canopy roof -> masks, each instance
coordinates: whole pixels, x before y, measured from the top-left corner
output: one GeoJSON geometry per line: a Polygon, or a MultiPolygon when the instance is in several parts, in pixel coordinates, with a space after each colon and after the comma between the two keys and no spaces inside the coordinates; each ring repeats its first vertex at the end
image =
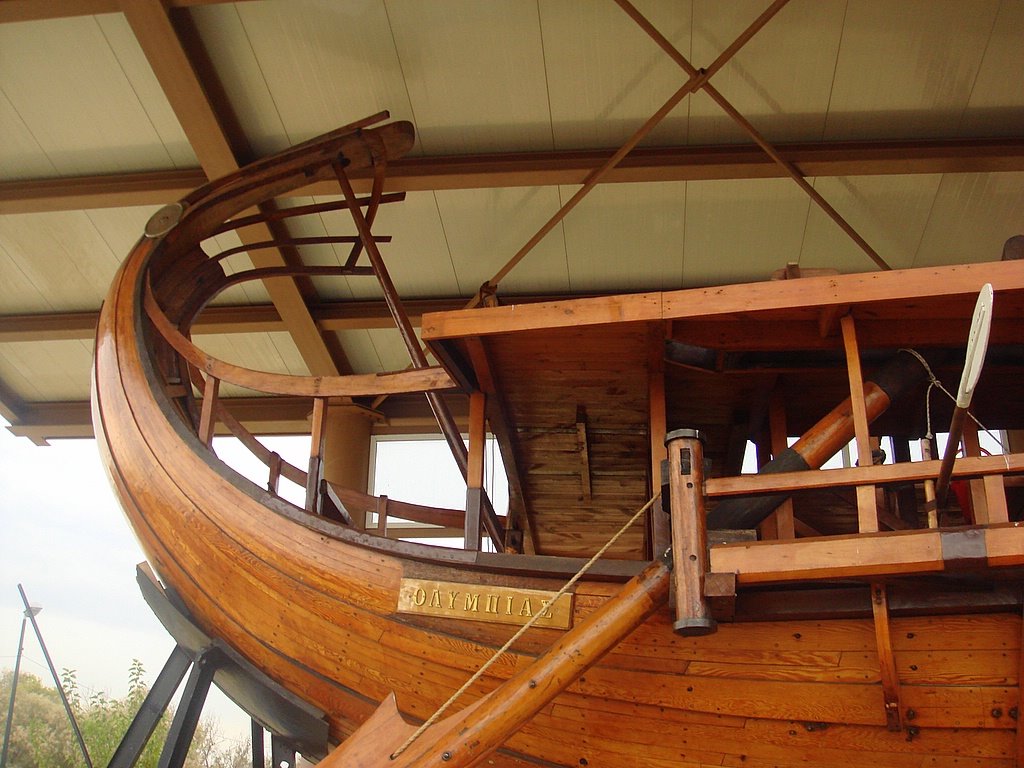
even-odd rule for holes
{"type": "MultiPolygon", "coordinates": [[[[712,87],[680,100],[626,158],[500,282],[498,297],[669,290],[760,280],[789,263],[850,273],[877,270],[876,264],[713,99],[728,102],[784,157],[890,267],[897,268],[995,262],[1024,219],[1024,47],[1024,2],[790,1],[742,46],[731,45],[769,3],[636,2],[636,9],[676,48],[676,61],[612,0],[588,2],[203,2],[144,0],[5,0],[0,12],[0,413],[33,439],[88,432],[88,378],[95,315],[115,269],[158,205],[257,158],[383,109],[417,126],[413,156],[390,167],[386,190],[408,190],[406,201],[382,207],[374,231],[394,238],[381,248],[396,284],[415,312],[463,306],[578,189],[580,185],[689,79],[679,54],[695,67],[709,67],[727,49],[738,48],[711,78],[712,87]]],[[[278,286],[246,285],[230,289],[197,328],[197,340],[211,353],[252,368],[291,373],[396,370],[409,363],[372,278],[347,277],[278,286]]],[[[286,431],[305,421],[306,405],[249,403],[243,416],[256,431],[286,431]]],[[[258,255],[268,263],[337,264],[349,255],[344,246],[316,245],[258,255]]],[[[384,406],[396,429],[426,425],[425,414],[396,398],[384,406]]],[[[343,216],[327,215],[293,235],[353,234],[343,216]]],[[[339,193],[320,185],[279,204],[288,207],[339,193]]]]}

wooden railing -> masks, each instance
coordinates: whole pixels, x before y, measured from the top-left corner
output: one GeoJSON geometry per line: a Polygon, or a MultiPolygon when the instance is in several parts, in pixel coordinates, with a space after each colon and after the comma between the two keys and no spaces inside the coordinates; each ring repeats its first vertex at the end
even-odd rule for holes
{"type": "MultiPolygon", "coordinates": [[[[1005,491],[1006,486],[1018,483],[1024,470],[1024,453],[961,457],[955,462],[952,477],[979,483],[984,497],[983,514],[977,515],[973,526],[914,528],[885,533],[861,532],[849,534],[774,541],[712,548],[710,572],[735,575],[738,584],[776,583],[814,579],[869,578],[897,574],[931,573],[990,565],[1024,565],[1024,524],[1010,522],[1005,491]]],[[[941,463],[938,459],[861,467],[707,479],[703,489],[709,498],[792,492],[825,488],[850,487],[858,488],[924,482],[936,478],[941,463]]]]}
{"type": "MultiPolygon", "coordinates": [[[[172,324],[155,300],[151,291],[146,291],[145,311],[156,330],[178,354],[187,371],[190,384],[201,393],[199,416],[195,429],[200,441],[209,448],[219,424],[268,469],[267,490],[277,495],[282,477],[306,489],[305,508],[308,512],[360,529],[366,529],[366,513],[376,514],[375,525],[367,531],[383,537],[396,534],[421,537],[469,538],[466,510],[431,507],[367,494],[330,483],[322,477],[323,430],[329,407],[329,398],[368,396],[453,389],[454,383],[441,367],[410,369],[394,373],[323,377],[288,376],[251,370],[216,359],[199,349],[172,324]],[[311,444],[309,466],[306,470],[297,467],[266,447],[223,406],[218,393],[222,382],[274,395],[307,396],[311,401],[311,444]],[[407,521],[429,526],[420,530],[394,526],[395,521],[407,521]]],[[[501,522],[495,518],[482,532],[504,529],[501,522]]],[[[178,386],[179,396],[191,395],[191,388],[178,386]]],[[[504,542],[492,535],[495,546],[501,551],[504,542]]]]}
{"type": "MultiPolygon", "coordinates": [[[[165,389],[203,444],[209,447],[218,428],[227,430],[268,468],[267,490],[276,494],[282,476],[306,489],[305,510],[317,515],[326,511],[345,524],[363,526],[348,510],[344,497],[357,507],[367,505],[347,492],[322,482],[324,431],[331,400],[349,402],[360,396],[378,401],[392,394],[423,393],[464,475],[468,454],[452,415],[438,393],[456,386],[443,368],[428,363],[376,247],[391,238],[369,232],[380,206],[404,200],[404,193],[384,193],[383,184],[388,161],[404,154],[414,145],[412,124],[398,122],[376,126],[389,116],[381,112],[291,148],[199,188],[177,204],[167,206],[152,218],[145,232],[152,243],[141,300],[152,327],[151,350],[156,369],[163,374],[165,389]],[[408,345],[413,368],[393,373],[334,376],[294,376],[253,370],[217,359],[197,348],[188,337],[190,327],[207,304],[226,289],[248,280],[368,276],[380,285],[399,331],[408,345]],[[265,447],[224,408],[219,395],[223,383],[271,395],[309,397],[312,412],[310,456],[306,469],[296,467],[265,447]],[[346,247],[350,252],[333,266],[308,266],[285,259],[253,260],[257,267],[239,270],[227,268],[227,260],[235,254],[307,246],[346,247]],[[291,236],[281,225],[287,220],[312,216],[317,221],[325,212],[349,211],[359,235],[291,236]],[[316,180],[336,179],[346,199],[287,208],[257,206],[316,180]],[[346,173],[357,168],[373,168],[373,184],[369,196],[356,197],[346,173]],[[236,231],[243,244],[224,247],[215,237],[236,231]],[[371,265],[357,265],[362,253],[371,265]]],[[[412,515],[445,520],[443,528],[460,527],[470,548],[478,548],[482,534],[490,536],[499,550],[504,551],[506,532],[486,498],[474,502],[471,514],[449,510],[430,510],[413,505],[404,510],[412,515]]],[[[398,502],[383,500],[371,506],[393,509],[398,502]]],[[[382,531],[386,531],[388,514],[384,514],[382,531]]]]}

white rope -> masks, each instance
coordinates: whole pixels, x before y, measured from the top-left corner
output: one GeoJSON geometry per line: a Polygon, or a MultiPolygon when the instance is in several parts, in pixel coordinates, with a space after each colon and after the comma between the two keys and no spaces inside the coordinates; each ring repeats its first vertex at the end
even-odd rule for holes
{"type": "MultiPolygon", "coordinates": [[[[931,440],[935,437],[932,430],[930,400],[932,388],[936,387],[955,403],[956,398],[937,378],[927,362],[920,353],[913,349],[904,348],[899,351],[909,353],[917,359],[925,369],[930,381],[926,396],[926,438],[931,440]]],[[[980,428],[999,445],[1001,451],[1005,454],[1006,448],[998,437],[978,420],[971,412],[967,411],[966,415],[980,428]]]]}
{"type": "MultiPolygon", "coordinates": [[[[474,683],[529,629],[544,615],[543,607],[533,616],[499,649],[464,684],[409,737],[403,745],[390,755],[390,759],[395,759],[417,740],[427,728],[434,724],[449,707],[474,683]]],[[[639,509],[625,525],[600,549],[580,569],[556,594],[547,604],[553,606],[597,561],[654,503],[660,497],[659,492],[639,509]]]]}

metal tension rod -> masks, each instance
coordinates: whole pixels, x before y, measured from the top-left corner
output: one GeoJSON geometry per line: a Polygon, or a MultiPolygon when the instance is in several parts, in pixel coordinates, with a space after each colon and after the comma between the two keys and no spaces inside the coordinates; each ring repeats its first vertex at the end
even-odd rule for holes
{"type": "MultiPolygon", "coordinates": [[[[429,364],[417,338],[408,315],[390,277],[370,229],[370,225],[362,211],[357,198],[341,162],[336,159],[332,164],[365,250],[382,289],[387,306],[395,322],[415,368],[428,368],[429,364]]],[[[468,453],[455,420],[446,404],[436,392],[426,392],[425,396],[465,480],[468,470],[468,453]]]]}
{"type": "Polygon", "coordinates": [[[494,290],[502,279],[590,192],[607,173],[618,165],[650,131],[654,129],[685,97],[703,86],[723,66],[775,15],[787,4],[788,0],[775,0],[730,46],[726,48],[708,68],[695,72],[603,165],[589,173],[582,186],[522,248],[487,282],[468,304],[467,308],[475,307],[481,303],[485,289],[494,290]]]}
{"type": "MultiPolygon", "coordinates": [[[[783,169],[786,173],[864,252],[881,270],[892,270],[890,266],[867,242],[824,198],[806,179],[797,167],[783,157],[760,133],[706,78],[699,86],[715,101],[730,118],[734,120],[771,159],[783,169]]],[[[692,79],[700,73],[636,8],[629,0],[614,0],[692,79]]]]}

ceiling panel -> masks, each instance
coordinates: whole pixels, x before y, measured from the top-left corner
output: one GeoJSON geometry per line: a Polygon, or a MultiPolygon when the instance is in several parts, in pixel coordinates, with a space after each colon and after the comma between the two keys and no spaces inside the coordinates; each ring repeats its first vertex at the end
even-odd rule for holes
{"type": "Polygon", "coordinates": [[[962,135],[995,136],[1008,136],[1019,135],[1024,124],[1024,46],[1021,41],[1024,34],[1024,2],[1001,2],[979,73],[973,87],[967,109],[960,126],[962,135]]]}
{"type": "MultiPolygon", "coordinates": [[[[380,250],[387,269],[400,295],[404,297],[430,297],[458,295],[460,290],[434,192],[408,193],[404,201],[381,206],[375,220],[373,232],[393,237],[391,243],[381,244],[380,250]]],[[[375,278],[349,278],[354,297],[372,298],[382,295],[375,278]]],[[[339,212],[336,216],[345,220],[350,234],[355,232],[349,212],[339,212]]],[[[360,257],[360,265],[369,265],[365,254],[360,257]]]]}
{"type": "MultiPolygon", "coordinates": [[[[650,37],[613,3],[588,0],[549,0],[539,3],[555,148],[602,147],[619,146],[649,118],[686,79],[686,75],[661,51],[650,37]],[[586,18],[586,33],[581,33],[581,18],[586,18]]],[[[639,10],[686,56],[690,50],[690,3],[684,1],[636,2],[639,10]]],[[[687,136],[686,103],[679,105],[641,144],[684,144],[687,136]]]]}
{"type": "MultiPolygon", "coordinates": [[[[469,296],[494,275],[557,211],[561,203],[558,189],[554,187],[525,187],[478,190],[439,191],[435,193],[457,278],[459,294],[469,296]]],[[[569,286],[563,226],[556,226],[508,275],[501,283],[501,293],[566,292],[569,286]]]]}
{"type": "MultiPolygon", "coordinates": [[[[920,244],[942,177],[938,175],[916,175],[912,176],[892,176],[828,178],[814,179],[814,186],[890,266],[897,269],[910,267],[920,244]]],[[[877,270],[876,264],[817,205],[811,204],[799,264],[805,268],[835,268],[842,272],[863,272],[877,270]]]]}
{"type": "Polygon", "coordinates": [[[553,148],[539,19],[536,5],[512,0],[453,0],[449,2],[422,3],[417,0],[391,0],[386,6],[423,150],[431,154],[444,154],[553,148]]]}
{"type": "MultiPolygon", "coordinates": [[[[767,138],[774,142],[819,140],[824,130],[824,116],[828,105],[846,5],[845,0],[819,0],[812,3],[792,3],[783,9],[740,50],[712,80],[713,86],[767,138]]],[[[762,13],[767,4],[761,0],[723,3],[715,0],[698,0],[694,3],[693,56],[691,63],[696,67],[707,67],[762,13]]],[[[748,142],[748,136],[703,92],[691,98],[689,142],[693,144],[748,142]]]]}
{"type": "Polygon", "coordinates": [[[367,330],[352,330],[336,332],[344,351],[345,355],[354,371],[363,372],[374,372],[384,370],[380,357],[367,330]]]}
{"type": "Polygon", "coordinates": [[[0,344],[0,381],[17,396],[27,401],[52,400],[84,401],[89,399],[93,345],[91,341],[70,340],[66,341],[26,342],[13,342],[0,344]]]}
{"type": "Polygon", "coordinates": [[[769,279],[772,271],[798,259],[810,202],[806,195],[787,178],[753,181],[687,182],[684,240],[683,284],[687,287],[769,279]]]}
{"type": "MultiPolygon", "coordinates": [[[[140,72],[138,44],[114,21],[88,17],[5,24],[0,25],[0,89],[53,168],[49,175],[73,175],[173,168],[176,161],[192,163],[181,134],[167,119],[166,98],[150,84],[152,76],[140,72]]],[[[0,148],[1,157],[12,149],[0,148]]]]}
{"type": "Polygon", "coordinates": [[[204,6],[194,7],[189,10],[206,54],[214,68],[219,85],[227,95],[232,115],[240,126],[256,156],[265,156],[286,148],[292,144],[288,137],[278,109],[269,91],[266,78],[255,55],[240,18],[238,8],[233,4],[213,4],[204,6]]]}
{"type": "Polygon", "coordinates": [[[123,243],[112,225],[115,214],[100,217],[102,230],[95,225],[88,211],[71,211],[50,213],[0,215],[0,249],[6,256],[0,263],[3,301],[0,305],[0,312],[7,313],[58,311],[79,311],[97,308],[102,301],[117,269],[127,252],[116,253],[104,235],[105,231],[119,248],[123,243]],[[8,292],[8,280],[19,286],[17,292],[8,292]]]}
{"type": "MultiPolygon", "coordinates": [[[[411,365],[411,359],[408,350],[397,329],[370,329],[367,333],[379,359],[381,371],[403,371],[411,365]]],[[[423,346],[422,341],[420,341],[421,349],[423,346]]]]}
{"type": "MultiPolygon", "coordinates": [[[[635,291],[678,288],[682,285],[686,182],[650,184],[616,184],[597,187],[564,221],[571,291],[635,291]]],[[[563,197],[575,190],[563,188],[563,197]]]]}
{"type": "Polygon", "coordinates": [[[0,75],[0,136],[4,137],[0,145],[0,179],[7,181],[47,177],[55,175],[55,168],[4,91],[4,84],[0,75]]]}
{"type": "Polygon", "coordinates": [[[208,354],[223,361],[261,371],[295,375],[309,375],[309,372],[289,334],[282,332],[271,333],[238,333],[227,335],[213,335],[197,334],[192,338],[195,344],[208,354]]]}
{"type": "Polygon", "coordinates": [[[196,156],[148,61],[123,14],[109,14],[94,17],[99,28],[111,47],[111,51],[152,126],[161,140],[173,165],[180,168],[190,168],[199,165],[196,156]]]}
{"type": "Polygon", "coordinates": [[[929,220],[913,265],[918,266],[997,261],[1001,258],[1004,243],[1010,237],[1024,233],[1024,173],[1005,173],[1001,174],[947,174],[943,176],[929,220]]]}
{"type": "Polygon", "coordinates": [[[997,0],[910,0],[894,3],[880,3],[869,0],[851,0],[847,13],[825,133],[826,139],[868,139],[892,136],[944,137],[955,136],[980,68],[999,4],[997,0]]]}
{"type": "Polygon", "coordinates": [[[193,12],[208,48],[216,39],[217,49],[211,51],[221,76],[250,138],[261,155],[385,109],[396,119],[412,119],[411,111],[384,3],[374,0],[339,2],[281,0],[197,9],[193,12]]]}

